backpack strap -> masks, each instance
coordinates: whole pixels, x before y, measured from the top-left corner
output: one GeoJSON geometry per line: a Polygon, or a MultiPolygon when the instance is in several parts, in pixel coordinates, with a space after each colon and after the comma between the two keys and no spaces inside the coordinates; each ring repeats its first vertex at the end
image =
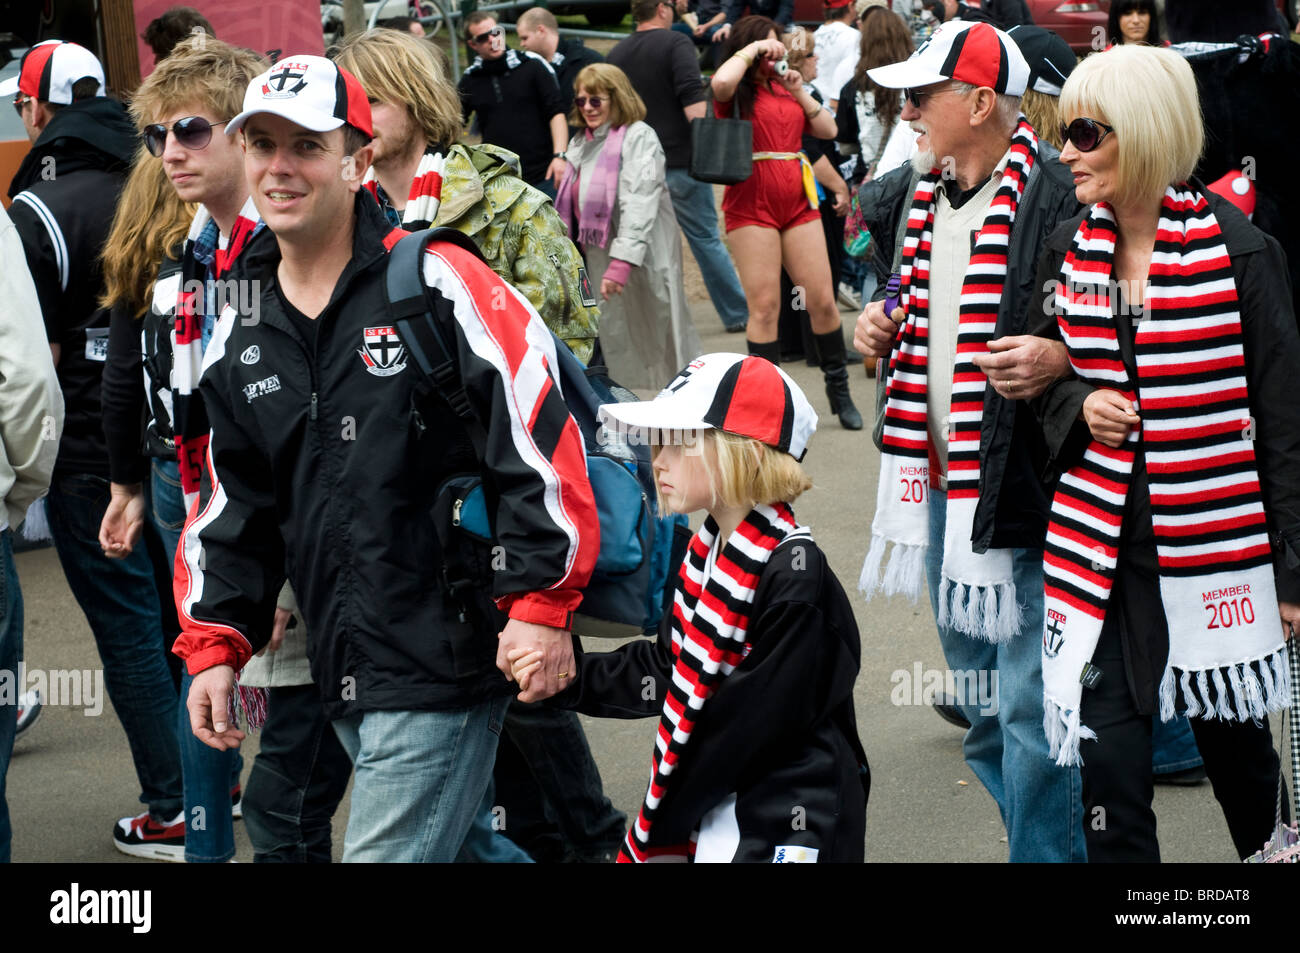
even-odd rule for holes
{"type": "Polygon", "coordinates": [[[385,274],[385,290],[389,312],[398,335],[421,374],[430,382],[465,426],[480,460],[483,456],[486,437],[484,427],[474,413],[462,380],[454,348],[448,339],[442,322],[452,320],[449,303],[441,299],[431,300],[423,278],[423,257],[426,248],[431,241],[449,242],[467,250],[484,262],[482,254],[472,240],[454,229],[439,228],[419,231],[402,236],[391,248],[385,274]]]}

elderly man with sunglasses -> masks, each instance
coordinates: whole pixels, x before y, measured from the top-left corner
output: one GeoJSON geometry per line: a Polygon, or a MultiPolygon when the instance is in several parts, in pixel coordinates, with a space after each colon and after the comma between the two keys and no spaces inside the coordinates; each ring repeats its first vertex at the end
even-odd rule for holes
{"type": "Polygon", "coordinates": [[[569,134],[565,113],[565,101],[552,66],[536,53],[508,48],[503,30],[492,14],[479,12],[466,17],[464,37],[475,57],[458,83],[464,121],[476,114],[483,141],[517,153],[521,166],[520,176],[530,185],[553,198],[566,169],[565,150],[569,134]]]}
{"type": "Polygon", "coordinates": [[[876,435],[883,456],[871,544],[862,580],[869,597],[879,589],[919,596],[923,568],[948,666],[969,686],[993,673],[998,695],[993,709],[970,696],[956,700],[971,725],[963,744],[966,761],[997,803],[1006,827],[1011,861],[1080,861],[1085,858],[1079,771],[1052,763],[1043,725],[1041,645],[1044,628],[1043,551],[1052,486],[1044,484],[1046,449],[1026,401],[1067,371],[1063,346],[1026,335],[1039,253],[1049,232],[1078,211],[1071,178],[1051,145],[1039,139],[1018,108],[1030,71],[1012,39],[989,24],[954,21],[943,25],[910,59],[869,71],[880,86],[907,90],[902,118],[921,134],[914,168],[897,170],[869,186],[877,197],[872,232],[899,279],[878,290],[877,298],[897,297],[888,314],[883,300],[872,301],[858,320],[854,346],[868,358],[887,358],[876,435]]]}

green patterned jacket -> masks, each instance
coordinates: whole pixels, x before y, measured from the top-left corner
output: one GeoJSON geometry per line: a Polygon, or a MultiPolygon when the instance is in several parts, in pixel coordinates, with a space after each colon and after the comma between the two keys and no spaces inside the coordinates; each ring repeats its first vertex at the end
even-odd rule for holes
{"type": "Polygon", "coordinates": [[[585,365],[590,359],[598,329],[599,308],[581,255],[570,239],[549,198],[520,179],[518,158],[510,151],[488,144],[469,146],[456,144],[446,154],[441,201],[433,227],[452,227],[473,239],[492,269],[527,298],[548,326],[585,365]]]}

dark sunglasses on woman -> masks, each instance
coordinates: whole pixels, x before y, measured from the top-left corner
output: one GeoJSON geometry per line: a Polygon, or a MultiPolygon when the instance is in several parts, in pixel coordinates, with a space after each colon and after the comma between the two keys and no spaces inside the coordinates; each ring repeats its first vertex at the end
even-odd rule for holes
{"type": "MultiPolygon", "coordinates": [[[[213,127],[225,124],[228,120],[212,123],[201,116],[189,116],[176,121],[169,129],[182,146],[191,150],[201,150],[211,142],[213,127]]],[[[161,157],[165,151],[168,128],[165,124],[150,124],[143,129],[143,137],[146,148],[154,157],[161,157]]]]}
{"type": "Polygon", "coordinates": [[[605,100],[598,96],[589,97],[577,96],[574,101],[579,109],[583,109],[590,103],[591,107],[595,109],[599,109],[605,100]]]}
{"type": "Polygon", "coordinates": [[[1112,127],[1088,118],[1077,118],[1068,125],[1062,124],[1060,128],[1061,142],[1070,141],[1079,152],[1089,152],[1096,148],[1104,139],[1107,135],[1114,131],[1112,127]]]}

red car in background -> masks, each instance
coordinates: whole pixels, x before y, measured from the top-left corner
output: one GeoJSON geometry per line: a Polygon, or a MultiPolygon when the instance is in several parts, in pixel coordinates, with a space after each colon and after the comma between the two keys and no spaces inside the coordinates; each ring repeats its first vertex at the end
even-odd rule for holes
{"type": "MultiPolygon", "coordinates": [[[[1109,0],[1026,0],[1035,24],[1058,33],[1078,55],[1104,47],[1109,0]],[[1100,46],[1093,46],[1096,36],[1101,36],[1100,46]]],[[[815,25],[823,21],[823,0],[795,0],[795,21],[815,25]]],[[[893,0],[892,7],[897,13],[910,9],[914,0],[893,0]]],[[[971,6],[980,7],[980,0],[965,0],[971,6]]]]}

